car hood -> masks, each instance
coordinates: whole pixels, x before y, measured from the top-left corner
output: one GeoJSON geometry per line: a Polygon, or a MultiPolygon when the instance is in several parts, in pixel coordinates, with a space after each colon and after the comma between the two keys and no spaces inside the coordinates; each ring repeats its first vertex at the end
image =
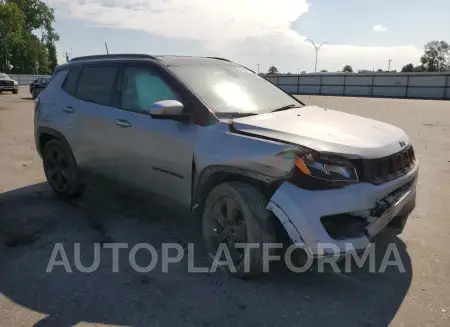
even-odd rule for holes
{"type": "Polygon", "coordinates": [[[0,78],[0,81],[15,81],[13,79],[9,78],[0,78]]]}
{"type": "Polygon", "coordinates": [[[298,108],[277,112],[234,119],[231,127],[238,132],[282,141],[299,145],[323,152],[330,152],[350,158],[381,158],[400,151],[411,142],[405,132],[399,128],[389,124],[363,117],[329,109],[313,106],[298,108]]]}

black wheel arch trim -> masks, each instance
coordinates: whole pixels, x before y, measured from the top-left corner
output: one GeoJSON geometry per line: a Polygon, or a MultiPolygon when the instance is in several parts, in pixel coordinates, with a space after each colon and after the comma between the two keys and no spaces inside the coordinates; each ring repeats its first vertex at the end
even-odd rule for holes
{"type": "Polygon", "coordinates": [[[253,171],[232,166],[224,165],[212,165],[203,169],[196,180],[193,184],[192,211],[199,212],[197,211],[202,211],[205,199],[209,193],[216,185],[229,180],[240,180],[250,182],[268,187],[277,183],[279,179],[253,171]]]}
{"type": "Polygon", "coordinates": [[[42,126],[37,128],[36,139],[36,149],[42,158],[42,153],[43,149],[41,144],[40,143],[40,139],[42,134],[45,134],[50,135],[56,139],[57,139],[62,142],[64,146],[68,149],[71,149],[70,144],[62,133],[51,128],[42,126]]]}

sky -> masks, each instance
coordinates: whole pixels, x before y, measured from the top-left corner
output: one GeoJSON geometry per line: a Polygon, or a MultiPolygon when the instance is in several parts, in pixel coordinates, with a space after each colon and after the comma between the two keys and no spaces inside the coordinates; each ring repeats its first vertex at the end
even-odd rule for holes
{"type": "Polygon", "coordinates": [[[59,61],[64,63],[66,51],[70,57],[105,53],[105,41],[111,53],[136,53],[211,56],[224,57],[242,64],[256,71],[266,72],[272,64],[282,72],[314,71],[315,53],[313,45],[306,40],[311,39],[318,45],[326,41],[318,53],[318,70],[338,71],[348,64],[355,70],[364,69],[387,69],[391,59],[391,69],[399,70],[407,63],[419,64],[425,42],[433,40],[450,40],[449,0],[415,1],[411,0],[211,0],[46,0],[47,4],[55,9],[55,29],[61,35],[57,48],[59,61]]]}

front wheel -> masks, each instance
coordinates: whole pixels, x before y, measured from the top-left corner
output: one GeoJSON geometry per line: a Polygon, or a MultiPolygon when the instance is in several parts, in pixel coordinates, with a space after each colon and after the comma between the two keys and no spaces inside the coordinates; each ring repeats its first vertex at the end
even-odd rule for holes
{"type": "Polygon", "coordinates": [[[43,161],[44,171],[48,182],[53,191],[57,194],[64,197],[72,197],[80,194],[81,187],[80,177],[77,165],[71,151],[64,146],[59,140],[50,140],[45,146],[43,152],[43,161]]]}
{"type": "Polygon", "coordinates": [[[18,90],[13,90],[12,93],[14,94],[18,94],[18,90]]]}
{"type": "MultiPolygon", "coordinates": [[[[231,269],[230,265],[225,265],[228,271],[239,278],[258,276],[264,272],[264,255],[273,255],[273,249],[264,250],[264,244],[274,243],[276,239],[274,231],[269,222],[270,215],[266,208],[267,202],[261,192],[253,186],[242,182],[228,182],[216,186],[207,197],[202,218],[202,230],[204,241],[210,256],[215,258],[221,244],[226,247],[235,269],[231,269]],[[250,243],[257,247],[248,252],[249,260],[244,260],[245,250],[241,245],[250,243]]],[[[219,261],[226,261],[223,255],[219,261]]]]}

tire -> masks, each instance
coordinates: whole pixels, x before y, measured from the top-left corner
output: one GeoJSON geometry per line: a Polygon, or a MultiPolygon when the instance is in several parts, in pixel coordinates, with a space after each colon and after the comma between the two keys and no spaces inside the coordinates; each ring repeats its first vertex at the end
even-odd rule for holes
{"type": "MultiPolygon", "coordinates": [[[[210,257],[214,257],[218,248],[218,242],[222,243],[226,243],[230,253],[234,253],[239,252],[228,242],[245,243],[257,243],[259,248],[250,250],[250,264],[246,265],[241,252],[240,257],[231,255],[235,267],[235,271],[227,269],[229,273],[239,278],[246,278],[260,276],[264,271],[264,252],[263,245],[269,243],[274,243],[276,240],[275,232],[270,221],[270,212],[266,209],[267,201],[259,190],[251,185],[240,182],[226,182],[215,187],[207,197],[202,217],[202,232],[204,241],[210,257]],[[230,207],[234,209],[229,211],[236,214],[234,220],[235,222],[233,231],[236,235],[230,234],[231,236],[225,240],[223,237],[231,227],[220,226],[220,220],[230,216],[228,209],[230,207]],[[219,215],[221,219],[216,219],[219,215]],[[223,211],[226,207],[226,213],[223,211]]],[[[269,255],[273,255],[275,249],[268,249],[269,255]]],[[[222,255],[220,261],[225,260],[222,255]]]]}
{"type": "Polygon", "coordinates": [[[45,175],[50,186],[55,193],[60,196],[66,198],[77,196],[81,194],[81,184],[80,175],[77,164],[70,148],[64,146],[63,143],[55,139],[49,141],[45,146],[43,152],[43,166],[45,175]]]}
{"type": "Polygon", "coordinates": [[[14,94],[18,94],[18,90],[13,90],[12,93],[14,94]]]}
{"type": "Polygon", "coordinates": [[[35,90],[34,89],[30,92],[33,100],[34,99],[35,99],[37,95],[35,90]]]}

